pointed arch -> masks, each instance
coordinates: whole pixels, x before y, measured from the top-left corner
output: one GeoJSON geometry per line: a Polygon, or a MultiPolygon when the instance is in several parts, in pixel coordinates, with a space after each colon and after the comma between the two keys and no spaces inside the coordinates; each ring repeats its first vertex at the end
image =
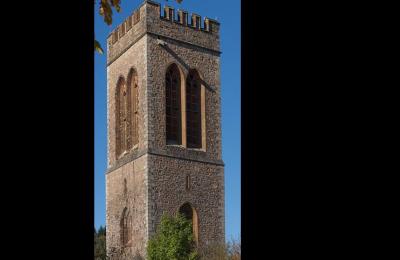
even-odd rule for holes
{"type": "Polygon", "coordinates": [[[138,129],[139,119],[139,93],[138,76],[137,71],[133,68],[131,68],[128,74],[127,87],[128,85],[128,105],[127,103],[128,111],[128,127],[127,131],[128,143],[127,141],[128,146],[128,150],[132,149],[136,145],[138,144],[139,140],[139,133],[138,129]]]}
{"type": "Polygon", "coordinates": [[[126,149],[126,122],[127,118],[126,117],[127,112],[126,105],[126,83],[124,77],[120,76],[117,82],[115,96],[116,105],[115,108],[115,114],[116,122],[115,126],[116,138],[116,153],[117,159],[126,149]]]}
{"type": "Polygon", "coordinates": [[[167,69],[165,77],[165,82],[166,86],[165,91],[165,98],[166,124],[166,138],[167,144],[182,144],[181,125],[181,84],[182,80],[181,77],[181,73],[178,67],[175,63],[172,63],[167,69]]]}
{"type": "Polygon", "coordinates": [[[197,70],[191,69],[188,74],[186,81],[186,140],[188,148],[202,148],[202,116],[201,83],[201,79],[199,74],[197,70]]]}
{"type": "Polygon", "coordinates": [[[182,204],[179,209],[179,213],[181,214],[187,219],[192,222],[193,237],[196,244],[198,244],[199,238],[198,223],[198,215],[196,210],[189,202],[185,202],[187,203],[182,204]]]}
{"type": "Polygon", "coordinates": [[[131,241],[132,233],[132,218],[129,211],[128,211],[127,207],[125,207],[122,212],[121,216],[120,225],[120,236],[121,244],[124,246],[129,246],[131,241]]]}

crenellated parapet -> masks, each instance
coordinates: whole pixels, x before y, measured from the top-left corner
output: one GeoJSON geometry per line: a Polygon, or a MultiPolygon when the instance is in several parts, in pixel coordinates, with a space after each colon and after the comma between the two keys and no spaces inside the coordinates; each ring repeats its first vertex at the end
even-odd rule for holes
{"type": "Polygon", "coordinates": [[[114,60],[123,52],[133,44],[139,39],[146,33],[146,21],[145,17],[146,13],[146,5],[144,5],[145,2],[130,15],[110,33],[107,39],[107,58],[108,64],[114,60]]]}
{"type": "Polygon", "coordinates": [[[161,20],[162,19],[195,29],[211,33],[215,33],[215,34],[219,33],[219,23],[215,20],[205,17],[202,25],[202,20],[200,15],[193,13],[191,14],[189,22],[188,21],[189,16],[187,11],[182,10],[178,10],[176,16],[174,8],[169,6],[165,6],[163,12],[160,13],[161,20]]]}
{"type": "Polygon", "coordinates": [[[160,4],[152,1],[145,1],[115,29],[109,35],[107,41],[107,46],[108,50],[107,54],[108,64],[112,62],[133,44],[146,34],[150,34],[159,38],[167,38],[211,51],[219,54],[219,36],[220,22],[206,17],[203,20],[200,15],[193,13],[189,14],[186,10],[176,10],[170,6],[164,6],[162,9],[160,4]]]}

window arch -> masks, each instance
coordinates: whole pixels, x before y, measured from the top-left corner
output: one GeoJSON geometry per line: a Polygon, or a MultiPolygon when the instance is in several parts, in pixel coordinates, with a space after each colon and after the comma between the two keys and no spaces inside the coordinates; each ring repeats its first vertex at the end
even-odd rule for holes
{"type": "Polygon", "coordinates": [[[165,80],[166,84],[165,94],[166,100],[166,136],[167,144],[181,144],[181,94],[180,96],[181,88],[181,81],[179,67],[175,64],[173,64],[168,67],[165,80]]]}
{"type": "Polygon", "coordinates": [[[117,158],[123,154],[127,151],[131,150],[133,146],[138,144],[139,137],[138,136],[138,113],[139,109],[138,90],[138,77],[136,71],[132,68],[128,74],[127,83],[122,76],[118,79],[115,95],[116,94],[115,100],[116,100],[115,110],[116,126],[116,154],[117,158]]]}
{"type": "Polygon", "coordinates": [[[198,231],[198,217],[197,212],[195,209],[190,203],[186,202],[179,208],[179,213],[181,214],[187,219],[192,222],[192,227],[194,240],[197,245],[198,243],[198,236],[199,238],[198,231]]]}
{"type": "Polygon", "coordinates": [[[138,76],[135,69],[131,69],[128,75],[128,95],[129,99],[128,104],[129,116],[128,114],[129,122],[127,131],[128,135],[128,150],[132,149],[136,145],[138,144],[139,138],[138,130],[139,114],[139,109],[138,76]]]}
{"type": "Polygon", "coordinates": [[[127,104],[125,79],[121,76],[118,80],[116,88],[116,99],[115,97],[116,103],[115,109],[116,117],[116,153],[117,157],[121,155],[126,149],[126,142],[127,112],[126,106],[127,104]]]}
{"type": "Polygon", "coordinates": [[[121,244],[124,246],[129,246],[130,244],[131,239],[132,235],[132,219],[126,207],[125,207],[123,211],[121,216],[120,227],[120,234],[121,244]]]}
{"type": "Polygon", "coordinates": [[[202,148],[202,140],[201,135],[202,131],[201,114],[201,82],[199,74],[196,70],[190,70],[186,82],[186,124],[187,148],[202,148]]]}

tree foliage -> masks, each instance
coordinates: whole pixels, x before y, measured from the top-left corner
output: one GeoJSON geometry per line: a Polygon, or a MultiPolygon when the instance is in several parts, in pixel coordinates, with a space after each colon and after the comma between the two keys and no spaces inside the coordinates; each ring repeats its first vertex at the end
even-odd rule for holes
{"type": "Polygon", "coordinates": [[[240,240],[237,241],[233,239],[227,243],[227,247],[228,259],[231,260],[240,260],[241,258],[241,244],[240,240]]]}
{"type": "Polygon", "coordinates": [[[121,10],[120,3],[121,5],[121,0],[100,0],[99,5],[99,14],[104,17],[104,21],[107,25],[111,25],[112,23],[113,9],[114,9],[118,12],[122,11],[121,10]]]}
{"type": "Polygon", "coordinates": [[[211,244],[207,246],[201,251],[200,255],[200,259],[203,260],[240,260],[241,258],[241,242],[237,240],[232,239],[225,244],[211,244]]]}
{"type": "MultiPolygon", "coordinates": [[[[121,0],[98,0],[98,13],[103,17],[104,21],[107,25],[111,25],[113,21],[113,10],[114,10],[119,13],[121,10],[121,0]]],[[[96,40],[95,39],[94,44],[95,51],[100,52],[98,53],[103,54],[104,52],[102,48],[100,43],[96,40]]],[[[174,0],[178,3],[180,3],[184,0],[174,0]]],[[[96,4],[96,0],[95,0],[95,4],[96,4]]]]}
{"type": "Polygon", "coordinates": [[[175,217],[163,215],[157,232],[153,238],[149,241],[147,249],[148,260],[163,260],[167,259],[172,260],[191,260],[198,259],[198,256],[193,238],[192,223],[186,219],[181,214],[175,217]]]}
{"type": "Polygon", "coordinates": [[[96,228],[94,231],[94,260],[105,260],[107,259],[106,254],[106,231],[105,227],[100,226],[98,231],[96,233],[96,228]]]}
{"type": "MultiPolygon", "coordinates": [[[[148,248],[147,248],[149,260],[166,260],[186,260],[190,259],[211,260],[241,260],[241,244],[240,240],[232,239],[225,244],[211,244],[205,247],[199,253],[195,248],[191,229],[192,231],[191,222],[180,216],[175,218],[166,216],[163,216],[159,229],[155,236],[149,242],[148,248]]],[[[110,259],[106,255],[106,227],[100,226],[98,230],[94,229],[94,250],[95,255],[94,260],[106,260],[110,259]]],[[[133,258],[133,260],[138,259],[142,260],[143,259],[136,251],[136,255],[133,258]]]]}

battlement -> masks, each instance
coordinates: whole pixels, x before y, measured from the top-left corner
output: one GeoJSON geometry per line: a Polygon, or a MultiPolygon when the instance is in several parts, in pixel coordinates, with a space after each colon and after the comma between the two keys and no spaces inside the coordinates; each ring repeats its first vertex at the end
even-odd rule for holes
{"type": "Polygon", "coordinates": [[[200,34],[205,34],[199,37],[207,38],[207,40],[219,38],[219,31],[220,23],[215,20],[205,17],[203,21],[201,16],[195,13],[189,14],[187,11],[178,9],[176,13],[174,8],[166,5],[162,10],[160,4],[149,0],[145,0],[140,6],[109,34],[107,41],[107,45],[109,52],[112,52],[115,47],[119,49],[116,45],[125,45],[125,43],[118,43],[122,40],[125,42],[124,38],[131,38],[140,37],[147,32],[159,31],[151,24],[169,23],[176,27],[177,26],[183,29],[176,28],[177,31],[187,28],[193,30],[191,34],[198,32],[200,34]]]}
{"type": "Polygon", "coordinates": [[[178,9],[176,17],[175,15],[175,11],[173,7],[168,6],[164,6],[164,9],[162,13],[160,11],[160,18],[168,21],[172,22],[198,30],[211,33],[218,33],[220,23],[215,20],[205,17],[202,25],[201,16],[195,13],[192,13],[190,19],[190,24],[188,21],[189,16],[187,11],[178,9]]]}
{"type": "Polygon", "coordinates": [[[116,43],[128,32],[134,27],[136,26],[141,19],[140,12],[140,6],[138,9],[134,10],[132,14],[130,15],[119,25],[108,35],[108,47],[110,47],[116,43]]]}

